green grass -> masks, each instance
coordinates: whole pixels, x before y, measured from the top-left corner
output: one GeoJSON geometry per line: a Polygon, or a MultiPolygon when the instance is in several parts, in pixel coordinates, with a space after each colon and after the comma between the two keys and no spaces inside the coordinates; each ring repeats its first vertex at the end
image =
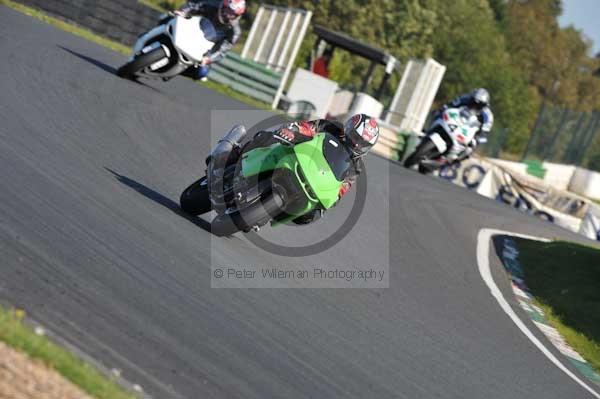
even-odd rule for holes
{"type": "Polygon", "coordinates": [[[600,372],[600,250],[578,244],[558,241],[545,243],[518,239],[519,259],[524,271],[526,283],[535,299],[546,313],[548,321],[558,330],[568,343],[588,361],[596,370],[600,372]]]}
{"type": "Polygon", "coordinates": [[[261,101],[257,100],[235,91],[228,87],[212,81],[208,80],[208,81],[200,83],[199,84],[228,97],[244,103],[257,109],[272,112],[282,112],[280,111],[271,109],[270,104],[265,103],[261,101]]]}
{"type": "Polygon", "coordinates": [[[185,3],[185,0],[137,0],[141,3],[157,10],[162,11],[174,10],[174,9],[178,8],[185,3]]]}
{"type": "Polygon", "coordinates": [[[10,0],[0,0],[0,4],[7,6],[27,15],[42,21],[68,32],[118,52],[125,54],[129,54],[131,51],[129,47],[114,41],[101,37],[89,30],[64,21],[60,19],[49,16],[40,11],[23,5],[10,0]]]}
{"type": "Polygon", "coordinates": [[[48,338],[36,334],[22,323],[23,311],[8,311],[0,306],[0,341],[4,342],[11,347],[26,354],[31,358],[40,360],[50,368],[56,371],[88,394],[99,399],[135,399],[136,395],[127,392],[117,384],[103,375],[91,366],[67,351],[54,344],[48,338]]]}
{"type": "MultiPolygon", "coordinates": [[[[38,10],[23,5],[11,0],[0,0],[0,4],[7,6],[27,15],[35,18],[70,33],[120,53],[127,55],[131,55],[131,48],[112,40],[102,37],[87,29],[48,15],[38,10]]],[[[217,83],[209,81],[207,82],[198,83],[214,91],[258,109],[272,111],[270,105],[234,91],[228,87],[217,83]]],[[[144,0],[144,4],[153,3],[155,6],[160,3],[165,3],[164,1],[148,0],[144,0]]]]}

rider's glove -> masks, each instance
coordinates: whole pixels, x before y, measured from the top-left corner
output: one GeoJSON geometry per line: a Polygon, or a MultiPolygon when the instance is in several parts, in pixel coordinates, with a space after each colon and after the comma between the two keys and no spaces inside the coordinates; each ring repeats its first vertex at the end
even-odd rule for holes
{"type": "Polygon", "coordinates": [[[280,140],[283,144],[288,145],[293,145],[295,137],[295,133],[291,130],[285,127],[284,127],[275,132],[273,135],[276,139],[280,140]]]}
{"type": "Polygon", "coordinates": [[[338,194],[340,199],[350,190],[352,184],[348,181],[344,181],[341,186],[338,194]]]}
{"type": "Polygon", "coordinates": [[[183,8],[181,9],[172,11],[172,14],[176,16],[179,16],[187,19],[191,18],[191,16],[188,9],[183,8]]]}

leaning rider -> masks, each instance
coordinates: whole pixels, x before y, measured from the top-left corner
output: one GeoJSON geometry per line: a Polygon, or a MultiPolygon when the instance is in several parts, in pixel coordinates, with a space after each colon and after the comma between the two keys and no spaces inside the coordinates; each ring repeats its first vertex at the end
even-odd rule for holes
{"type": "MultiPolygon", "coordinates": [[[[325,119],[289,123],[273,131],[262,131],[257,133],[251,141],[242,148],[240,154],[257,148],[270,146],[275,143],[279,143],[290,146],[311,140],[318,133],[328,133],[336,136],[341,143],[346,146],[351,156],[352,165],[347,171],[339,192],[339,199],[344,196],[355,182],[357,177],[364,170],[363,158],[375,144],[379,137],[379,128],[376,120],[364,114],[356,114],[346,121],[343,125],[339,122],[325,119]]],[[[317,220],[323,215],[323,209],[317,208],[310,212],[294,219],[293,222],[297,224],[307,224],[317,220]]]]}
{"type": "Polygon", "coordinates": [[[214,46],[202,60],[202,64],[198,67],[191,67],[184,73],[188,76],[205,81],[210,69],[210,65],[221,60],[225,55],[238,41],[241,35],[241,30],[239,20],[246,10],[246,4],[245,0],[219,0],[218,2],[207,0],[201,0],[197,1],[190,1],[185,5],[172,13],[176,15],[188,18],[199,15],[209,19],[215,28],[218,39],[214,46]]]}
{"type": "Polygon", "coordinates": [[[483,144],[487,142],[487,137],[491,131],[494,121],[494,117],[490,107],[490,93],[484,88],[477,88],[470,92],[459,96],[449,103],[443,105],[439,111],[438,109],[438,114],[442,112],[449,107],[459,108],[464,106],[470,109],[477,117],[480,123],[480,130],[476,133],[474,141],[472,140],[466,152],[461,158],[466,158],[474,151],[478,144],[483,144]]]}

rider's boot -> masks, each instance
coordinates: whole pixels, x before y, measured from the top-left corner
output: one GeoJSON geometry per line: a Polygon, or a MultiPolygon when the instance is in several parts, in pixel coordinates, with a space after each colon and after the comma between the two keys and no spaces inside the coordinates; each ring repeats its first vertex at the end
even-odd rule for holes
{"type": "Polygon", "coordinates": [[[198,75],[198,68],[195,66],[190,66],[179,75],[183,76],[188,77],[194,80],[198,80],[200,79],[198,75]]]}
{"type": "Polygon", "coordinates": [[[207,77],[210,71],[210,66],[208,65],[202,65],[197,68],[196,75],[196,79],[194,80],[199,80],[203,82],[208,81],[207,77]]]}

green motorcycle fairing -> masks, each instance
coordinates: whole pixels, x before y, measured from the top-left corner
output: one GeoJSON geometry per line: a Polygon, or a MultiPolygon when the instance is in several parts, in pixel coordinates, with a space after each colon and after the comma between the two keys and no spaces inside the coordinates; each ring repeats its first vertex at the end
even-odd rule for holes
{"type": "Polygon", "coordinates": [[[268,147],[254,149],[242,155],[242,163],[241,176],[247,178],[266,172],[274,171],[278,169],[286,169],[296,180],[298,185],[303,191],[307,200],[304,209],[299,210],[285,220],[279,222],[284,222],[305,214],[319,206],[325,209],[329,209],[337,202],[343,179],[338,180],[337,176],[325,155],[326,146],[338,148],[342,145],[332,135],[325,133],[319,133],[312,139],[306,142],[297,144],[292,147],[276,143],[268,147]]]}

